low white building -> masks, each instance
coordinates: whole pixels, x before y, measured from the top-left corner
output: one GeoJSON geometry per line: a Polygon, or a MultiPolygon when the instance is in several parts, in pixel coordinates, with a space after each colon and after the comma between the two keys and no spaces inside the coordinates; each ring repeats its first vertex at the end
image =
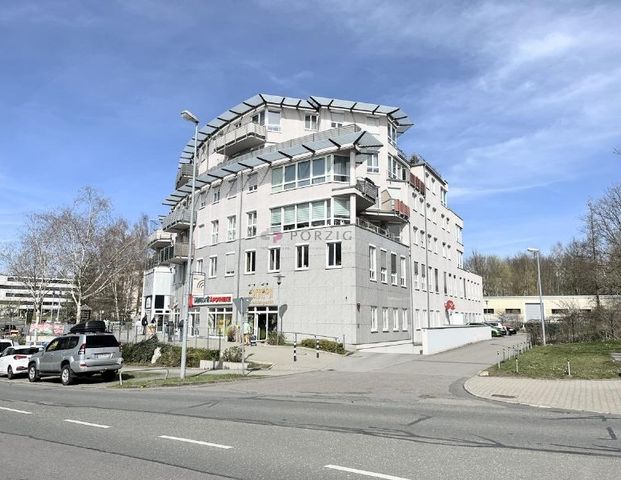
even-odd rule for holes
{"type": "MultiPolygon", "coordinates": [[[[33,318],[34,308],[34,300],[31,292],[24,281],[19,277],[0,274],[0,318],[33,318]]],[[[57,320],[59,318],[62,310],[66,310],[67,306],[72,303],[70,292],[74,288],[71,280],[55,278],[44,281],[45,286],[42,290],[43,299],[41,307],[42,318],[57,320]]]]}
{"type": "Polygon", "coordinates": [[[168,320],[177,323],[182,306],[186,267],[194,271],[192,332],[202,335],[242,322],[232,306],[235,297],[251,297],[248,318],[260,342],[273,330],[338,337],[353,345],[393,342],[421,342],[422,329],[482,320],[481,278],[463,269],[463,220],[448,207],[448,184],[437,171],[418,157],[407,158],[397,146],[398,138],[412,126],[406,114],[396,107],[319,97],[303,99],[257,94],[218,116],[198,131],[198,158],[193,158],[194,141],[190,139],[181,156],[173,191],[164,202],[171,209],[149,241],[155,256],[146,272],[141,314],[156,318],[160,331],[168,320]],[[190,201],[193,161],[198,169],[195,217],[191,218],[190,201]],[[191,220],[194,224],[194,262],[188,267],[188,233],[191,220]],[[279,305],[287,308],[279,317],[279,305]]]}

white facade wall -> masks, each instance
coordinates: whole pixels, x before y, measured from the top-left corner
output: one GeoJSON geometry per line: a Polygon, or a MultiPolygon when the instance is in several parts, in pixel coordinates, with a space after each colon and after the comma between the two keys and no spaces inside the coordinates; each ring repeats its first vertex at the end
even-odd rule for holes
{"type": "MultiPolygon", "coordinates": [[[[322,107],[317,109],[281,107],[280,131],[266,130],[266,141],[262,148],[288,142],[283,148],[300,138],[322,132],[343,133],[333,129],[336,121],[341,126],[355,125],[359,132],[372,134],[382,144],[377,150],[378,170],[369,169],[369,154],[352,145],[335,153],[349,156],[349,183],[330,181],[281,191],[272,191],[272,170],[293,161],[286,158],[229,176],[202,186],[196,201],[197,217],[195,229],[195,269],[198,261],[206,275],[204,294],[224,297],[251,296],[254,288],[271,292],[256,305],[275,307],[286,302],[288,309],[282,321],[284,331],[312,333],[345,338],[348,344],[411,340],[420,343],[422,327],[481,320],[481,278],[464,271],[458,261],[458,251],[463,253],[463,245],[457,235],[458,227],[463,229],[463,221],[441,201],[440,188],[448,189],[446,183],[426,164],[411,165],[389,139],[389,124],[397,125],[388,115],[322,107]],[[271,208],[322,200],[334,202],[334,197],[350,199],[349,226],[326,226],[285,232],[277,241],[282,242],[280,272],[267,272],[268,246],[276,240],[271,230],[271,208]],[[397,255],[399,285],[381,282],[379,278],[371,281],[369,271],[369,245],[375,245],[379,257],[381,249],[397,255]],[[327,235],[348,231],[351,238],[342,244],[342,266],[337,269],[326,268],[327,235]],[[307,270],[294,269],[296,241],[295,232],[311,232],[313,236],[309,244],[310,264],[307,270]],[[367,208],[361,208],[364,201],[355,190],[356,179],[370,179],[378,188],[378,201],[367,208]],[[433,280],[437,268],[439,285],[437,293],[434,284],[428,296],[421,286],[420,270],[423,264],[431,269],[433,280]],[[398,237],[397,241],[354,225],[358,220],[376,225],[398,237]],[[244,267],[246,250],[256,250],[256,272],[247,275],[244,267]],[[385,307],[399,316],[399,327],[395,328],[392,317],[388,330],[382,327],[382,312],[385,307]],[[410,173],[415,175],[427,185],[426,201],[420,202],[421,195],[410,182],[410,173]],[[406,214],[400,216],[392,214],[388,197],[403,202],[406,214]],[[405,173],[398,179],[390,178],[391,161],[398,162],[405,173]],[[305,116],[310,114],[318,116],[318,129],[306,129],[305,116]],[[210,257],[217,257],[218,272],[213,279],[208,277],[210,257]],[[226,255],[235,259],[234,274],[224,275],[226,255]],[[248,232],[248,212],[256,212],[256,232],[248,232]],[[420,244],[419,233],[423,229],[429,235],[428,252],[420,244]],[[453,300],[455,321],[445,311],[446,300],[453,300]],[[378,328],[371,328],[371,308],[376,308],[378,328]],[[285,275],[276,298],[275,274],[285,275]],[[229,217],[235,217],[235,232],[229,235],[229,217]],[[418,279],[413,273],[415,263],[420,271],[418,279]],[[427,203],[427,226],[423,211],[427,203]],[[217,239],[213,230],[217,220],[217,239]],[[446,293],[444,285],[445,272],[447,277],[446,293]]],[[[214,142],[205,141],[199,149],[199,174],[236,160],[215,152],[214,142]]],[[[181,307],[183,271],[177,264],[175,275],[168,279],[171,315],[181,307]]],[[[225,135],[250,122],[253,115],[265,107],[260,106],[219,129],[225,135]]],[[[229,304],[199,306],[202,335],[205,329],[203,325],[215,307],[233,309],[229,304]]],[[[187,231],[176,235],[176,241],[187,241],[187,231]]],[[[189,207],[188,197],[177,205],[189,207]]],[[[233,314],[230,320],[235,324],[239,319],[233,314]]],[[[323,156],[320,150],[312,158],[323,156]]]]}

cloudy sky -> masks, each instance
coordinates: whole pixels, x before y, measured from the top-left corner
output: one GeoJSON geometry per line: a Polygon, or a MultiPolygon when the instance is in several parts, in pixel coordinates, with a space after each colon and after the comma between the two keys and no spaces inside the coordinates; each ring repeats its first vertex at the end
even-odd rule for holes
{"type": "Polygon", "coordinates": [[[621,182],[621,157],[612,153],[621,143],[621,2],[569,1],[428,1],[213,1],[122,0],[28,1],[0,0],[0,243],[15,239],[27,213],[69,203],[80,186],[91,185],[110,197],[118,213],[135,220],[142,212],[153,218],[167,211],[161,202],[172,190],[179,154],[193,127],[179,119],[179,110],[190,109],[205,122],[257,92],[302,97],[316,95],[401,106],[417,125],[399,139],[403,151],[420,153],[450,181],[449,205],[465,219],[465,247],[485,253],[513,254],[535,245],[545,250],[578,234],[586,201],[602,196],[607,186],[621,182]]]}

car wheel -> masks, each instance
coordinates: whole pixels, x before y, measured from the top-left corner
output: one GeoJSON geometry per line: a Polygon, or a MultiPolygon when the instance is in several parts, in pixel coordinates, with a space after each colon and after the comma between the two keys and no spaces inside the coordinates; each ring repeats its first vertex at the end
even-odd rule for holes
{"type": "Polygon", "coordinates": [[[38,372],[35,364],[31,364],[28,369],[28,378],[30,382],[38,382],[40,379],[39,372],[38,372]]]}
{"type": "Polygon", "coordinates": [[[69,385],[73,382],[73,378],[74,376],[69,365],[66,365],[62,367],[60,377],[61,381],[63,385],[69,385]]]}
{"type": "Polygon", "coordinates": [[[11,366],[8,366],[7,373],[7,378],[10,380],[14,378],[14,375],[13,370],[11,366]]]}
{"type": "Polygon", "coordinates": [[[102,377],[103,381],[107,382],[115,380],[116,372],[112,370],[109,370],[107,371],[102,372],[102,377]]]}

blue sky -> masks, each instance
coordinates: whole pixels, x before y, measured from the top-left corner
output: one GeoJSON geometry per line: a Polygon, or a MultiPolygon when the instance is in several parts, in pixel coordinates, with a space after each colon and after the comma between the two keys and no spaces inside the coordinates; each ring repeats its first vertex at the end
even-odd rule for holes
{"type": "Polygon", "coordinates": [[[601,197],[606,187],[621,181],[621,157],[611,153],[621,146],[621,2],[610,1],[501,2],[257,1],[162,1],[133,0],[17,1],[0,0],[0,219],[0,242],[14,241],[28,213],[69,203],[81,186],[91,185],[110,197],[118,213],[134,221],[142,212],[153,218],[167,211],[161,202],[172,190],[180,151],[192,133],[192,126],[178,118],[181,109],[190,109],[205,122],[257,92],[302,97],[317,95],[401,106],[416,123],[399,141],[403,150],[421,154],[450,181],[449,205],[466,220],[464,236],[468,251],[511,255],[534,245],[546,251],[559,240],[565,242],[578,233],[587,199],[601,197]]]}

